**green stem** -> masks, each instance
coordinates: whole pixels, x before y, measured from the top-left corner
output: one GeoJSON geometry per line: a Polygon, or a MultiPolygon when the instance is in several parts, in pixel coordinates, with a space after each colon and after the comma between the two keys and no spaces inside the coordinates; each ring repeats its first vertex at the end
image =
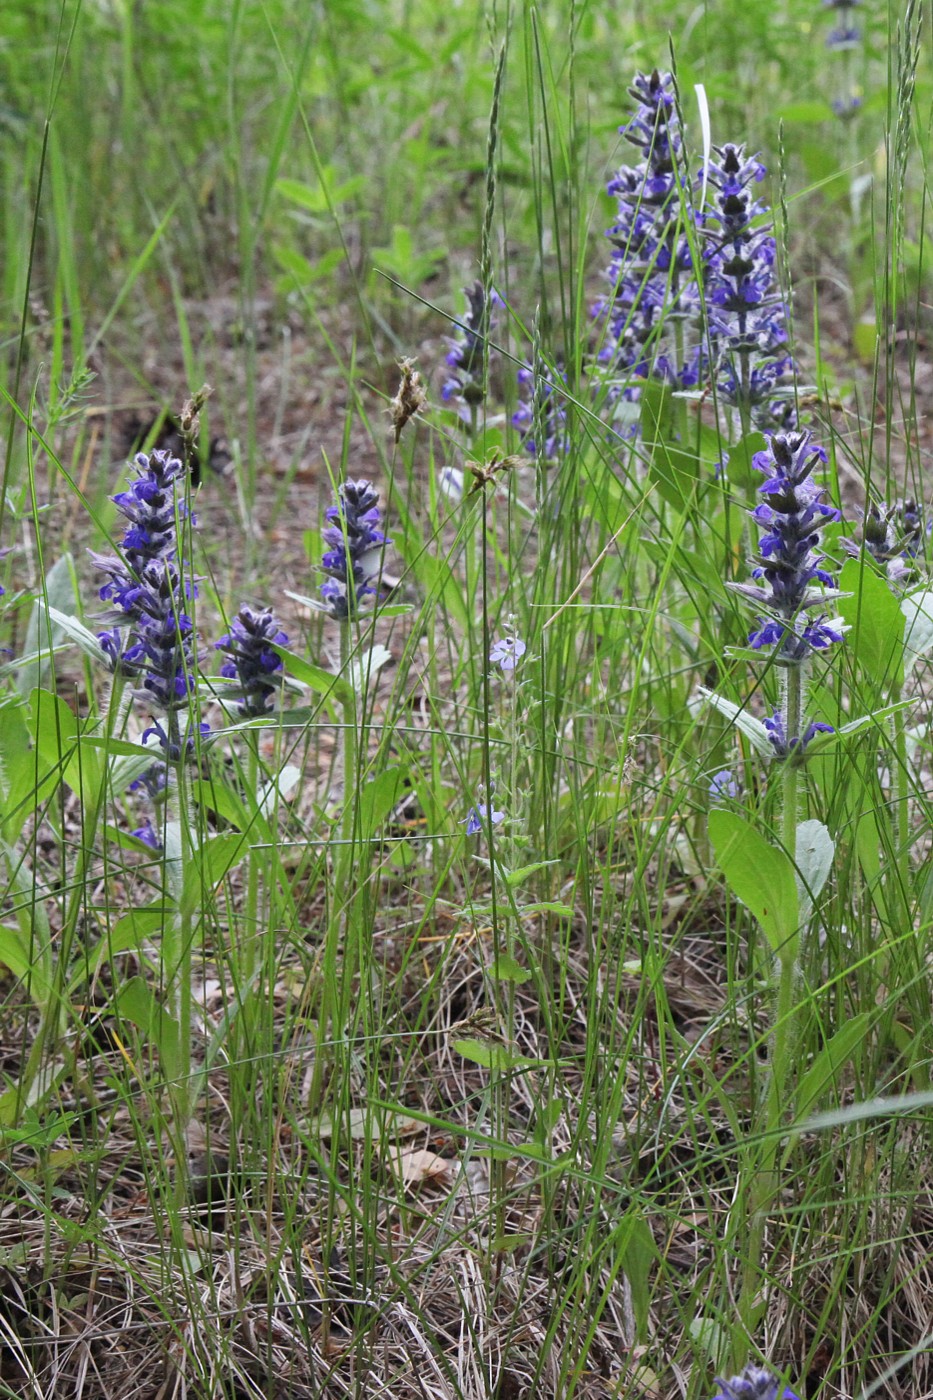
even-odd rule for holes
{"type": "MultiPolygon", "coordinates": [[[[323,1103],[326,1070],[336,1038],[345,1031],[350,1015],[353,979],[359,963],[359,894],[353,887],[356,812],[355,787],[357,776],[358,748],[356,690],[343,700],[343,753],[344,775],[343,807],[337,848],[333,861],[333,880],[328,921],[323,948],[317,1046],[308,1107],[319,1112],[323,1103]],[[342,945],[344,953],[342,974],[338,976],[339,954],[342,945]]],[[[348,621],[340,628],[340,675],[347,678],[353,639],[348,621]]]]}
{"type": "MultiPolygon", "coordinates": [[[[785,1112],[793,1113],[793,1059],[796,1045],[795,996],[798,973],[797,949],[799,936],[778,951],[778,983],[760,1141],[752,1150],[753,1162],[749,1204],[749,1236],[744,1253],[737,1322],[733,1339],[733,1363],[739,1371],[747,1361],[749,1340],[760,1318],[760,1288],[767,1221],[780,1190],[780,1176],[776,1164],[781,1140],[780,1125],[785,1112]]],[[[791,859],[795,858],[800,796],[799,755],[793,750],[783,759],[781,828],[783,845],[791,859]]],[[[805,665],[795,665],[783,669],[781,714],[788,743],[802,736],[804,727],[805,665]]]]}

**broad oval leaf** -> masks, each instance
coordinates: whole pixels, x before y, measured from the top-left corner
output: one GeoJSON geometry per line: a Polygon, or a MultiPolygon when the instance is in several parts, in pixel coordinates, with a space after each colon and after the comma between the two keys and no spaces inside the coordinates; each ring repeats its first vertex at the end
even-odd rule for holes
{"type": "Polygon", "coordinates": [[[718,808],[709,814],[709,833],[719,864],[732,891],[758,920],[773,951],[781,960],[794,960],[797,950],[799,919],[798,895],[795,868],[786,853],[773,845],[754,827],[737,813],[718,808]]]}

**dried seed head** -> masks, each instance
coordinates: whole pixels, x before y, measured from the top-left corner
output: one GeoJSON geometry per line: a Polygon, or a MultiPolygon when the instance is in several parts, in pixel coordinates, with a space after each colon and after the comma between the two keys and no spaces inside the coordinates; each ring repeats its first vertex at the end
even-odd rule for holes
{"type": "Polygon", "coordinates": [[[391,402],[392,416],[396,445],[399,441],[402,431],[407,422],[426,406],[427,397],[420,374],[414,367],[414,362],[407,358],[399,360],[401,378],[397,395],[391,402]]]}

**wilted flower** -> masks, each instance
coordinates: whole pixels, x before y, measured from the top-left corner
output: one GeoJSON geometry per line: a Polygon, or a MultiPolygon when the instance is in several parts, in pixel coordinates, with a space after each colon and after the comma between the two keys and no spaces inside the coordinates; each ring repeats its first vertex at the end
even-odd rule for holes
{"type": "Polygon", "coordinates": [[[518,662],[525,653],[527,649],[526,643],[517,637],[506,637],[495,642],[490,650],[489,659],[492,663],[498,665],[503,672],[509,672],[514,670],[518,662]]]}
{"type": "Polygon", "coordinates": [[[467,815],[459,824],[466,824],[466,835],[474,835],[480,833],[483,828],[483,823],[487,818],[493,826],[498,825],[505,817],[505,812],[492,809],[485,803],[479,803],[470,809],[467,815]]]}
{"type": "Polygon", "coordinates": [[[770,1372],[756,1366],[748,1366],[740,1375],[727,1380],[717,1379],[717,1394],[714,1400],[799,1400],[798,1396],[770,1372]]]}
{"type": "Polygon", "coordinates": [[[748,638],[752,648],[778,645],[777,659],[785,664],[799,664],[817,650],[841,640],[841,633],[825,620],[825,614],[813,619],[808,614],[826,603],[825,589],[835,589],[835,580],[821,565],[823,556],[818,552],[822,527],[827,520],[839,520],[839,511],[822,502],[823,489],[812,480],[813,468],[827,461],[824,448],[810,446],[810,433],[793,432],[772,435],[767,450],[754,454],[753,465],[768,478],[759,491],[765,501],[749,513],[763,531],[759,542],[760,556],[752,573],[764,586],[733,582],[728,586],[771,613],[748,638]]]}
{"type": "Polygon", "coordinates": [[[325,518],[332,523],[323,531],[323,539],[331,548],[322,556],[322,566],[329,577],[321,589],[324,606],[335,619],[344,620],[356,616],[363,597],[376,591],[371,584],[379,572],[385,547],[392,543],[380,529],[381,515],[378,505],[379,495],[367,481],[346,480],[338,489],[338,504],[327,509],[325,518]]]}
{"type": "Polygon", "coordinates": [[[284,647],[288,645],[288,638],[270,609],[255,609],[244,603],[234,619],[230,631],[214,645],[228,655],[219,672],[222,677],[238,681],[237,693],[239,713],[246,718],[268,714],[277,686],[277,673],[283,670],[282,660],[273,649],[274,645],[284,647]]]}

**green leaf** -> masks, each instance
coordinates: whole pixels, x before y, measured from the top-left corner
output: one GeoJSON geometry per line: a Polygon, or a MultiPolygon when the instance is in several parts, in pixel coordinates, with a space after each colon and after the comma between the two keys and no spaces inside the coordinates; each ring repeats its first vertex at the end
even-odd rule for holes
{"type": "Polygon", "coordinates": [[[933,589],[924,589],[901,599],[900,606],[905,618],[905,632],[904,641],[906,658],[905,671],[908,676],[919,660],[928,655],[933,649],[933,589]]]}
{"type": "Polygon", "coordinates": [[[503,1071],[517,1067],[526,1068],[540,1068],[550,1065],[549,1061],[527,1057],[499,1043],[470,1037],[453,1041],[453,1048],[463,1057],[485,1068],[503,1071]]]}
{"type": "Polygon", "coordinates": [[[906,620],[899,603],[886,581],[868,565],[850,558],[840,573],[840,589],[849,595],[839,600],[839,613],[850,629],[848,637],[862,670],[881,688],[901,685],[904,673],[904,636],[906,620]]]}
{"type": "Polygon", "coordinates": [[[492,975],[500,981],[505,981],[520,985],[531,979],[532,973],[509,954],[504,953],[494,960],[492,967],[492,975]]]}
{"type": "Polygon", "coordinates": [[[650,1270],[657,1258],[657,1249],[651,1229],[641,1210],[633,1207],[620,1227],[621,1238],[617,1246],[622,1262],[622,1267],[629,1284],[636,1326],[636,1340],[641,1343],[646,1342],[649,1317],[649,1309],[652,1296],[649,1281],[650,1270]]]}
{"type": "Polygon", "coordinates": [[[721,869],[733,892],[758,920],[773,951],[783,960],[796,957],[799,922],[798,895],[794,865],[784,851],[770,844],[762,834],[739,814],[723,809],[716,809],[710,813],[708,821],[710,837],[721,869]]]}
{"type": "Polygon", "coordinates": [[[703,699],[725,717],[732,724],[744,734],[759,753],[770,758],[774,757],[774,747],[769,739],[768,732],[763,723],[748,712],[747,708],[738,705],[724,697],[701,686],[699,692],[703,699]]]}
{"type": "Polygon", "coordinates": [[[649,455],[649,479],[662,499],[679,511],[686,511],[695,500],[699,465],[696,454],[685,450],[680,440],[679,429],[679,414],[684,411],[668,387],[655,380],[648,380],[641,389],[641,426],[644,443],[649,455]]]}
{"type": "Polygon", "coordinates": [[[734,444],[728,447],[728,480],[733,489],[739,488],[746,492],[750,492],[762,484],[764,477],[753,467],[753,459],[756,453],[764,450],[767,444],[763,434],[756,432],[747,435],[734,444]]]}
{"type": "Polygon", "coordinates": [[[46,576],[43,594],[34,604],[26,631],[24,652],[38,657],[22,667],[17,680],[17,690],[24,696],[47,681],[51,665],[51,651],[61,645],[64,637],[64,630],[46,615],[46,604],[68,615],[73,614],[80,606],[75,587],[74,563],[70,554],[64,554],[52,567],[46,576]]]}
{"type": "Polygon", "coordinates": [[[49,966],[47,959],[34,957],[34,948],[30,946],[32,940],[20,929],[4,924],[0,929],[0,961],[20,981],[24,984],[28,993],[39,1007],[48,1006],[52,993],[52,986],[48,978],[49,966]]]}
{"type": "Polygon", "coordinates": [[[795,857],[799,874],[798,887],[800,922],[805,922],[811,914],[814,902],[818,897],[830,873],[835,853],[835,845],[825,825],[817,820],[809,820],[799,824],[797,828],[795,857]]]}
{"type": "Polygon", "coordinates": [[[848,1063],[856,1049],[868,1033],[872,1019],[872,1012],[857,1013],[834,1034],[814,1057],[810,1066],[800,1079],[796,1097],[796,1120],[799,1121],[815,1107],[818,1100],[829,1086],[837,1082],[840,1071],[848,1063]]]}
{"type": "Polygon", "coordinates": [[[509,888],[517,888],[526,882],[532,874],[548,866],[560,863],[556,860],[541,860],[506,873],[505,882],[509,888]]]}
{"type": "Polygon", "coordinates": [[[358,794],[359,828],[362,841],[368,841],[373,837],[378,828],[400,800],[405,790],[405,771],[398,767],[393,767],[380,774],[370,782],[364,782],[358,794]]]}
{"type": "MultiPolygon", "coordinates": [[[[314,692],[321,695],[327,700],[335,700],[342,706],[353,703],[354,697],[352,686],[342,677],[334,675],[323,668],[300,657],[279,646],[273,646],[273,650],[281,657],[289,673],[306,684],[314,692]]],[[[286,590],[288,595],[297,601],[307,604],[313,601],[286,590]]]]}
{"type": "Polygon", "coordinates": [[[522,914],[545,913],[552,913],[561,917],[569,918],[574,916],[574,909],[561,901],[543,901],[521,905],[522,914]]]}
{"type": "Polygon", "coordinates": [[[248,852],[248,842],[244,836],[238,833],[218,833],[205,841],[194,851],[194,858],[185,867],[182,901],[190,911],[198,910],[210,892],[248,852]]]}
{"type": "Polygon", "coordinates": [[[393,538],[398,552],[406,564],[410,572],[426,595],[425,601],[428,608],[438,600],[463,632],[469,631],[469,616],[459,581],[447,563],[442,559],[425,549],[420,540],[412,538],[406,534],[394,533],[393,538]]]}
{"type": "Polygon", "coordinates": [[[118,991],[115,998],[115,1005],[119,1016],[137,1027],[145,1037],[154,1043],[161,1057],[167,1076],[171,1075],[172,1067],[180,1063],[180,1036],[178,1023],[156,998],[147,982],[141,977],[132,977],[118,991]]]}

